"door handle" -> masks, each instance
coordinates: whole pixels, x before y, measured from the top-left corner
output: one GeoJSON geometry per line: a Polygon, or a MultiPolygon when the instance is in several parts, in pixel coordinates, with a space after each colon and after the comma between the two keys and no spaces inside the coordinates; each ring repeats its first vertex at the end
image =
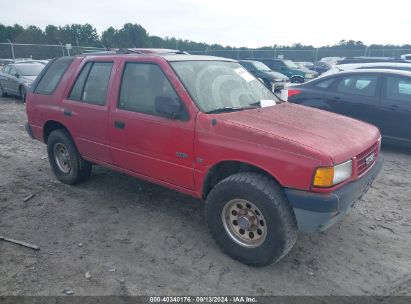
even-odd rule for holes
{"type": "Polygon", "coordinates": [[[64,109],[63,114],[66,116],[72,116],[72,111],[67,109],[64,109]]]}
{"type": "Polygon", "coordinates": [[[388,107],[390,108],[389,109],[393,111],[395,111],[399,109],[399,106],[397,105],[392,105],[388,107]]]}
{"type": "Polygon", "coordinates": [[[115,128],[120,129],[124,129],[125,127],[125,123],[121,121],[114,121],[114,124],[115,128]]]}
{"type": "Polygon", "coordinates": [[[333,100],[338,101],[342,100],[341,99],[339,96],[335,96],[334,95],[333,100]]]}

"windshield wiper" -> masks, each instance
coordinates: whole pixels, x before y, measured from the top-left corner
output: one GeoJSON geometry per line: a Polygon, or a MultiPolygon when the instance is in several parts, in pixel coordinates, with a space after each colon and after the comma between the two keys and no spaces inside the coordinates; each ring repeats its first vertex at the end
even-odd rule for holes
{"type": "Polygon", "coordinates": [[[259,108],[261,107],[254,105],[250,105],[252,106],[242,107],[231,107],[227,106],[225,107],[219,108],[205,112],[208,114],[217,113],[229,112],[238,111],[249,109],[259,108]]]}

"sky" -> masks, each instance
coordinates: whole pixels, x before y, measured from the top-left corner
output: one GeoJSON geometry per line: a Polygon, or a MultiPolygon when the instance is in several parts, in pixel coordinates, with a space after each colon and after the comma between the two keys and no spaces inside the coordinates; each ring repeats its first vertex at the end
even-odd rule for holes
{"type": "Polygon", "coordinates": [[[246,1],[240,0],[143,0],[19,0],[15,2],[0,0],[0,23],[7,25],[19,24],[24,26],[35,25],[43,29],[49,24],[58,25],[77,23],[89,23],[96,27],[99,34],[108,27],[121,28],[123,24],[128,22],[140,24],[152,35],[174,37],[198,42],[215,43],[237,47],[245,46],[252,48],[275,45],[290,45],[297,43],[319,46],[337,44],[341,39],[360,41],[366,44],[411,44],[411,0],[372,1],[350,0],[296,0],[290,1],[250,0],[246,1]]]}

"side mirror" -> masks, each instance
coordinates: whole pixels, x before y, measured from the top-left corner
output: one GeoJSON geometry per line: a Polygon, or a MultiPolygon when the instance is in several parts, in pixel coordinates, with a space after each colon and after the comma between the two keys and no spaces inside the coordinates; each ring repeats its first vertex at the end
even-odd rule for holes
{"type": "Polygon", "coordinates": [[[155,108],[157,113],[161,114],[166,117],[174,119],[180,119],[185,120],[187,119],[187,115],[185,111],[184,110],[183,106],[179,101],[174,98],[167,96],[158,96],[155,100],[155,108]]]}
{"type": "Polygon", "coordinates": [[[17,72],[11,75],[17,78],[21,77],[19,76],[21,75],[17,72]]]}

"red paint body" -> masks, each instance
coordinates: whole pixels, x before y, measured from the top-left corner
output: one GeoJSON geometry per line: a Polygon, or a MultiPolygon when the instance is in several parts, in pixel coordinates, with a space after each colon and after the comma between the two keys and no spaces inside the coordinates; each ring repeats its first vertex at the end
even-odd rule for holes
{"type": "Polygon", "coordinates": [[[196,197],[203,197],[203,187],[208,172],[217,164],[224,161],[236,161],[252,165],[265,171],[275,178],[283,187],[318,192],[331,192],[345,184],[358,178],[356,168],[356,156],[369,148],[379,140],[380,134],[377,128],[356,120],[320,110],[287,103],[280,104],[270,107],[217,114],[201,113],[164,57],[149,54],[147,55],[122,56],[116,55],[77,57],[67,70],[53,95],[27,94],[27,106],[28,122],[36,139],[44,141],[44,126],[49,121],[55,121],[64,125],[72,136],[81,155],[89,161],[154,182],[196,197]],[[159,64],[184,104],[189,115],[189,120],[183,121],[122,110],[117,108],[121,76],[125,63],[135,61],[159,64]],[[108,90],[107,105],[101,106],[68,100],[67,97],[79,72],[87,61],[113,61],[114,63],[108,90]],[[353,176],[341,184],[328,189],[316,189],[311,187],[314,170],[320,166],[329,166],[347,161],[353,159],[353,176]],[[114,129],[115,120],[125,121],[125,129],[114,129]],[[72,110],[72,116],[68,117],[63,115],[65,109],[72,110]],[[182,158],[177,156],[176,152],[184,152],[188,157],[182,158]],[[216,125],[212,124],[212,119],[216,119],[216,125]]]}

